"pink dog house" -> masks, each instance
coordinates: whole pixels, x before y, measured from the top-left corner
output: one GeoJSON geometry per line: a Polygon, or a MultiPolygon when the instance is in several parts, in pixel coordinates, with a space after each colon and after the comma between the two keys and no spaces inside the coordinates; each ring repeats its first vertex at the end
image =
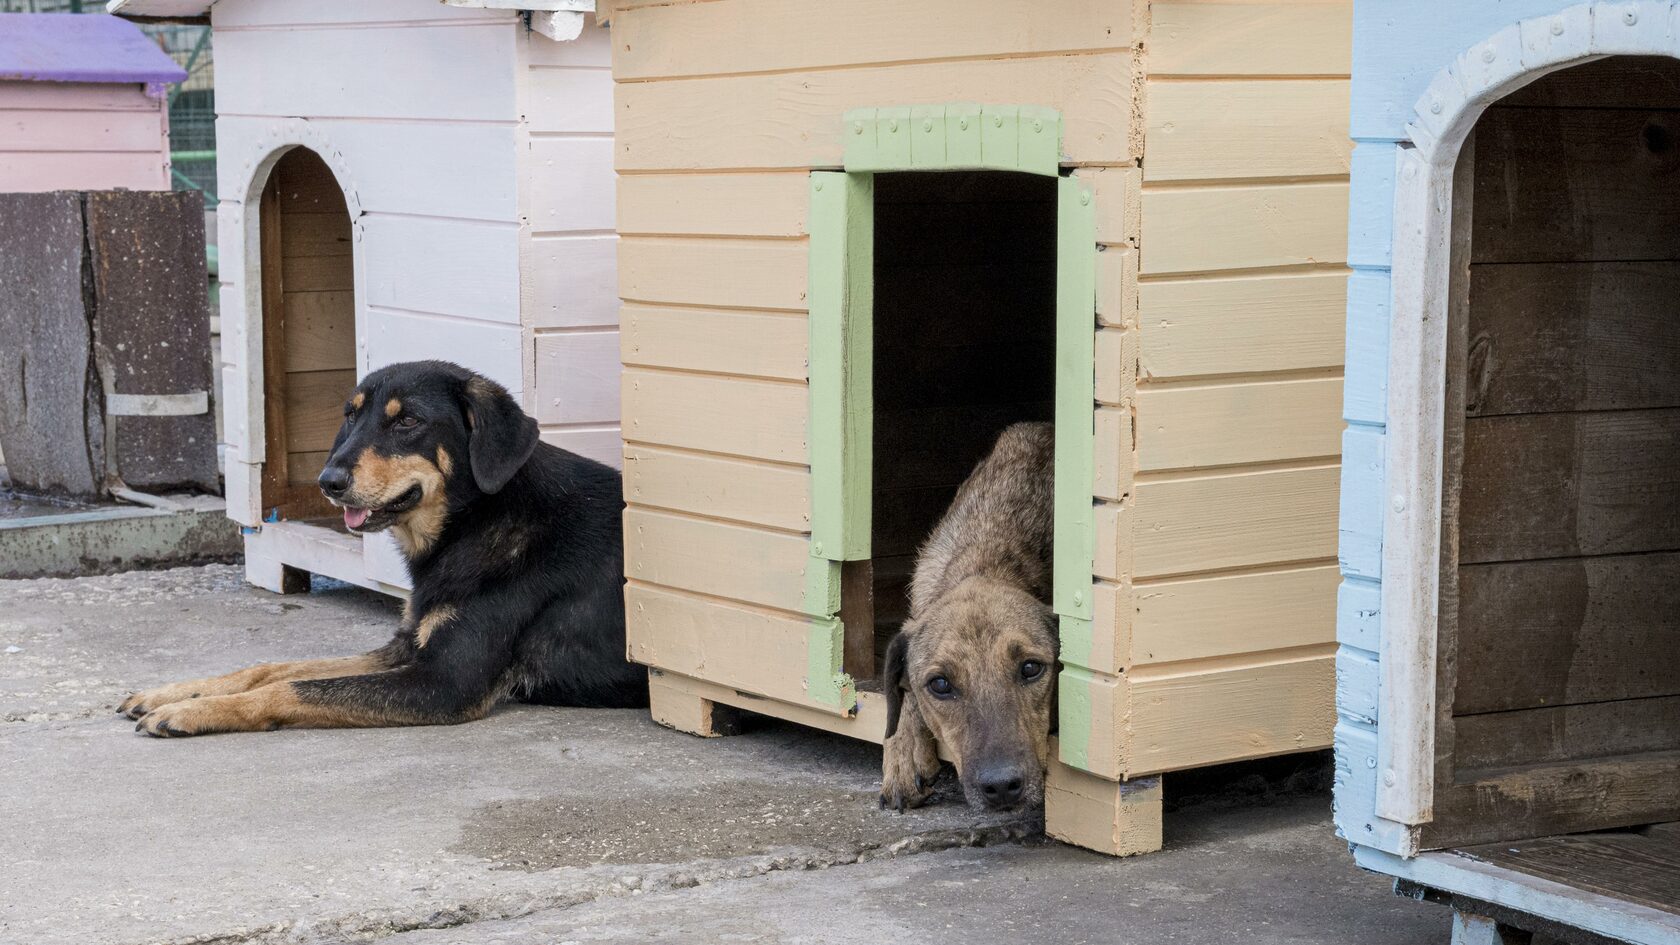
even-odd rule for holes
{"type": "Polygon", "coordinates": [[[108,15],[0,14],[0,192],[35,192],[59,190],[170,190],[166,85],[184,79],[187,74],[134,24],[108,15]]]}

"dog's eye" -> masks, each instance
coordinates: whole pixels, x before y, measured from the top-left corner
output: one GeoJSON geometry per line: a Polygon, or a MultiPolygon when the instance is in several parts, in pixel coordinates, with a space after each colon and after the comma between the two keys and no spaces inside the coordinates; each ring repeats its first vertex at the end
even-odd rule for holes
{"type": "Polygon", "coordinates": [[[943,676],[937,676],[928,680],[927,685],[928,690],[936,697],[942,699],[949,699],[955,696],[955,689],[949,679],[943,676]]]}
{"type": "Polygon", "coordinates": [[[393,424],[398,429],[407,430],[411,430],[420,425],[420,421],[416,417],[405,415],[396,419],[393,424]]]}
{"type": "Polygon", "coordinates": [[[1031,681],[1042,675],[1045,669],[1045,665],[1039,661],[1033,660],[1026,660],[1020,666],[1020,674],[1023,680],[1031,681]]]}

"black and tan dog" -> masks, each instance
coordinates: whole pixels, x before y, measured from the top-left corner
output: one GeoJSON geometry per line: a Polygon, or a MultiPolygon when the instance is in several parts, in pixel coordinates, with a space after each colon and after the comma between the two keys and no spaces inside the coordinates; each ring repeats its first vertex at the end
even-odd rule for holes
{"type": "Polygon", "coordinates": [[[354,534],[391,529],[407,560],[414,588],[395,639],[373,652],[355,657],[274,664],[136,693],[118,708],[150,735],[174,736],[298,727],[346,727],[448,724],[482,718],[501,699],[578,706],[634,706],[647,704],[645,671],[625,660],[620,477],[611,468],[540,442],[537,425],[501,386],[454,364],[433,361],[392,365],[368,375],[345,404],[345,417],[319,482],[354,534]]]}
{"type": "Polygon", "coordinates": [[[1036,804],[1042,799],[1050,735],[1058,638],[1051,606],[1053,514],[1053,427],[1046,423],[1020,423],[1005,429],[988,455],[961,486],[951,506],[920,551],[912,581],[910,618],[888,646],[883,683],[888,705],[881,802],[899,811],[925,803],[941,766],[937,750],[942,745],[955,764],[965,796],[972,806],[1004,810],[1036,804]]]}

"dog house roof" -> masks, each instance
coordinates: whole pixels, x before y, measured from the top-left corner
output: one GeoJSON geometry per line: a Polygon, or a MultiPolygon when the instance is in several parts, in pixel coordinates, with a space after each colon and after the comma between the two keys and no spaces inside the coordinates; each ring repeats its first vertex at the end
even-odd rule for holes
{"type": "Polygon", "coordinates": [[[0,78],[39,81],[111,83],[173,83],[185,79],[187,73],[133,24],[113,17],[70,14],[16,13],[0,15],[0,78]]]}

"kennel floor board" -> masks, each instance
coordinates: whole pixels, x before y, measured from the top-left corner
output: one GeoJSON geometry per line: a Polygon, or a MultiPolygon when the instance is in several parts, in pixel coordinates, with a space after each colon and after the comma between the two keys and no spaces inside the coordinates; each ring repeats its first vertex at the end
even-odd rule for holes
{"type": "Polygon", "coordinates": [[[1680,823],[1664,823],[1633,830],[1553,836],[1533,840],[1486,844],[1462,848],[1457,853],[1525,874],[1562,883],[1602,895],[1680,916],[1680,823]]]}

